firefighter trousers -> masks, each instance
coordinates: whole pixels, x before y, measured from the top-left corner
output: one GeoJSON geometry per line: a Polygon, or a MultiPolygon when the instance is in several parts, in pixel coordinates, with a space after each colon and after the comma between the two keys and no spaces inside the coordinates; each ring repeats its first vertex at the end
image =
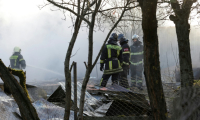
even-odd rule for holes
{"type": "Polygon", "coordinates": [[[124,65],[122,66],[123,70],[119,75],[119,85],[125,88],[129,88],[129,85],[127,77],[129,66],[128,65],[124,65]]]}
{"type": "Polygon", "coordinates": [[[111,81],[112,79],[112,84],[115,84],[113,83],[117,84],[118,83],[118,79],[119,73],[114,73],[116,74],[103,74],[102,78],[100,82],[100,86],[105,87],[106,87],[106,85],[110,77],[111,76],[112,76],[111,81]]]}
{"type": "Polygon", "coordinates": [[[136,82],[138,87],[141,87],[142,85],[142,77],[143,65],[141,64],[138,65],[132,65],[130,66],[131,70],[131,87],[135,86],[134,87],[136,86],[136,82]]]}

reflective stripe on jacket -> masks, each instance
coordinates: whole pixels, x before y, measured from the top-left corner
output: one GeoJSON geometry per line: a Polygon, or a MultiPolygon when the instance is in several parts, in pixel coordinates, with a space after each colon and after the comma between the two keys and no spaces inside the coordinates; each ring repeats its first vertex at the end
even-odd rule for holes
{"type": "Polygon", "coordinates": [[[10,58],[10,62],[11,68],[19,70],[23,68],[23,70],[26,66],[25,60],[24,60],[22,55],[18,52],[15,52],[10,58]]]}
{"type": "Polygon", "coordinates": [[[129,65],[130,63],[130,49],[129,45],[125,42],[121,44],[123,56],[123,65],[129,65]]]}
{"type": "Polygon", "coordinates": [[[122,69],[121,65],[123,61],[122,58],[122,48],[120,46],[111,44],[107,44],[103,49],[100,59],[100,63],[102,64],[106,63],[105,64],[104,74],[113,74],[118,73],[124,70],[122,69]]]}
{"type": "Polygon", "coordinates": [[[130,61],[132,65],[138,65],[143,63],[143,45],[140,44],[137,46],[133,44],[130,48],[131,50],[131,54],[130,52],[131,58],[131,60],[130,61]]]}

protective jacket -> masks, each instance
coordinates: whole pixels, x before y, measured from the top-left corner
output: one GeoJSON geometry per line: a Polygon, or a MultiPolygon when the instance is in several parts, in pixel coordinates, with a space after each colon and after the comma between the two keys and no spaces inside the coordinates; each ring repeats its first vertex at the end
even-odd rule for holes
{"type": "Polygon", "coordinates": [[[143,62],[143,46],[140,41],[139,41],[135,43],[130,47],[131,49],[131,61],[130,61],[132,65],[137,65],[135,66],[142,64],[143,62]]]}
{"type": "Polygon", "coordinates": [[[122,48],[123,60],[122,66],[123,70],[120,74],[119,77],[119,85],[123,87],[128,89],[129,88],[129,84],[128,81],[127,76],[129,72],[130,57],[130,48],[128,44],[127,45],[127,41],[123,41],[125,42],[120,42],[122,48]]]}
{"type": "Polygon", "coordinates": [[[23,56],[19,53],[21,52],[15,52],[10,58],[10,62],[11,68],[20,70],[21,69],[25,69],[26,65],[26,63],[24,59],[23,60],[23,56]]]}
{"type": "Polygon", "coordinates": [[[121,64],[125,65],[129,65],[130,63],[130,48],[128,44],[126,43],[128,42],[125,42],[121,43],[123,58],[123,63],[121,64]]]}
{"type": "Polygon", "coordinates": [[[116,44],[111,43],[113,42],[108,42],[103,49],[100,59],[100,62],[101,66],[104,66],[104,62],[105,64],[104,74],[113,74],[118,73],[124,70],[122,69],[121,65],[123,61],[122,54],[122,48],[116,44]]]}

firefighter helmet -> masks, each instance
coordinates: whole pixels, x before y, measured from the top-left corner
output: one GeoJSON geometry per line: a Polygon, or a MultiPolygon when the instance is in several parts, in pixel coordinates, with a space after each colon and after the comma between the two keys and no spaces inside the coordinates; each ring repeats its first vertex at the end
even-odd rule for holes
{"type": "Polygon", "coordinates": [[[108,43],[115,44],[117,45],[117,34],[116,33],[112,33],[110,38],[109,39],[108,43]]]}
{"type": "Polygon", "coordinates": [[[139,36],[136,34],[135,33],[132,37],[132,40],[137,39],[139,42],[139,36]]]}
{"type": "Polygon", "coordinates": [[[14,52],[20,52],[22,50],[18,47],[14,47],[14,52]]]}
{"type": "Polygon", "coordinates": [[[112,33],[111,36],[114,40],[117,40],[118,35],[116,33],[112,33]]]}
{"type": "Polygon", "coordinates": [[[121,41],[122,38],[124,38],[124,34],[119,34],[117,39],[119,40],[117,41],[121,41]]]}

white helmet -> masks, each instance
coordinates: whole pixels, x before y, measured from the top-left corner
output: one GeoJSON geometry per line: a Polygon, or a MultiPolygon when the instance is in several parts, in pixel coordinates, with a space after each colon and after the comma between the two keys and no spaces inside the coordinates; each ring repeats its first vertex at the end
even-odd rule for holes
{"type": "Polygon", "coordinates": [[[22,50],[18,47],[14,47],[14,52],[20,52],[22,50]]]}
{"type": "Polygon", "coordinates": [[[132,37],[132,40],[135,39],[139,40],[139,36],[136,34],[135,33],[132,37]]]}

